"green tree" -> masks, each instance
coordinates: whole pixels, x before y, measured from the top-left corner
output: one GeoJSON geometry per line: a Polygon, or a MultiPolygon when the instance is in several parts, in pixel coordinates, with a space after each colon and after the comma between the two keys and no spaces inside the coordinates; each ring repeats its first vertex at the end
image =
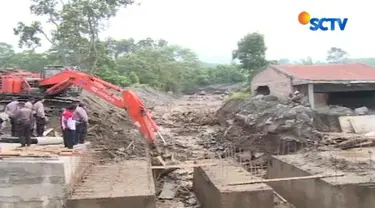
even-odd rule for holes
{"type": "Polygon", "coordinates": [[[209,73],[211,78],[210,83],[216,84],[219,83],[233,83],[242,82],[246,80],[246,78],[245,74],[241,72],[241,66],[236,64],[231,64],[229,65],[219,65],[214,69],[210,69],[209,73]]]}
{"type": "Polygon", "coordinates": [[[15,54],[15,52],[12,46],[6,43],[0,43],[0,67],[4,68],[8,67],[12,67],[13,65],[14,58],[15,54]]]}
{"type": "Polygon", "coordinates": [[[265,45],[264,37],[262,34],[256,33],[250,33],[243,37],[237,44],[237,49],[232,52],[232,57],[233,59],[237,59],[241,62],[242,68],[247,69],[251,74],[255,71],[259,70],[264,67],[267,66],[268,62],[266,59],[266,54],[265,54],[267,49],[265,45]]]}
{"type": "MultiPolygon", "coordinates": [[[[179,92],[192,88],[222,83],[231,83],[242,82],[248,78],[241,65],[235,63],[226,65],[210,64],[203,66],[196,54],[189,49],[176,45],[169,45],[167,41],[163,40],[154,40],[147,38],[136,42],[131,39],[121,40],[108,39],[104,41],[97,42],[97,49],[105,55],[99,57],[97,61],[97,69],[94,74],[111,83],[124,87],[141,84],[150,86],[159,90],[179,92]]],[[[44,53],[37,53],[33,50],[26,50],[18,53],[14,51],[11,45],[4,43],[0,43],[0,67],[16,67],[39,73],[44,66],[54,64],[62,65],[64,62],[58,51],[60,48],[53,47],[44,53]]],[[[67,50],[64,59],[74,66],[80,64],[74,57],[74,51],[67,50]]]]}
{"type": "Polygon", "coordinates": [[[342,49],[337,47],[332,47],[328,50],[327,61],[330,63],[343,63],[347,61],[348,59],[348,53],[342,49]]]}
{"type": "Polygon", "coordinates": [[[33,21],[30,25],[20,22],[14,30],[15,35],[19,36],[20,40],[19,43],[20,47],[26,47],[32,49],[41,46],[41,40],[45,39],[53,46],[53,50],[59,57],[65,65],[69,63],[67,54],[74,58],[76,63],[82,64],[89,67],[91,72],[95,70],[100,62],[100,57],[106,54],[100,50],[102,42],[99,39],[99,33],[104,30],[106,21],[115,16],[120,8],[125,7],[133,3],[132,0],[43,0],[31,0],[30,12],[37,17],[42,17],[47,18],[47,22],[43,24],[39,21],[33,21]],[[54,28],[48,34],[43,27],[47,25],[54,28]]]}
{"type": "Polygon", "coordinates": [[[131,73],[130,71],[129,78],[132,84],[139,84],[139,78],[137,74],[133,71],[131,73]]]}

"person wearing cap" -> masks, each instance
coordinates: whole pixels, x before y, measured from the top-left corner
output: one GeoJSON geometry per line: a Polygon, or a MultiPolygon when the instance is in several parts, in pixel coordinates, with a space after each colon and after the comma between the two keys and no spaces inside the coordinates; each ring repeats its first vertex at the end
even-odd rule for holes
{"type": "Polygon", "coordinates": [[[17,124],[17,134],[19,137],[21,144],[22,147],[29,146],[31,145],[31,129],[34,121],[34,117],[33,113],[31,109],[24,105],[16,112],[15,116],[17,124]]]}
{"type": "Polygon", "coordinates": [[[19,103],[17,99],[18,98],[13,97],[11,102],[10,103],[6,105],[5,109],[5,113],[8,114],[10,120],[11,128],[11,136],[16,136],[16,128],[17,130],[16,123],[16,118],[15,116],[17,112],[20,108],[19,107],[19,103]]]}
{"type": "Polygon", "coordinates": [[[33,110],[35,111],[36,123],[36,132],[38,137],[42,137],[45,129],[45,124],[46,126],[47,119],[45,115],[44,104],[44,99],[42,98],[38,98],[33,106],[33,110]]]}
{"type": "Polygon", "coordinates": [[[35,101],[35,99],[34,98],[30,98],[25,104],[25,108],[26,107],[32,110],[33,109],[33,105],[35,101]]]}
{"type": "MultiPolygon", "coordinates": [[[[33,110],[33,106],[35,102],[35,98],[31,97],[33,98],[27,99],[29,100],[25,103],[25,107],[26,107],[32,110],[33,112],[34,117],[35,115],[35,111],[33,110]]],[[[32,136],[34,134],[35,120],[34,118],[34,122],[31,127],[31,132],[32,136]]]]}

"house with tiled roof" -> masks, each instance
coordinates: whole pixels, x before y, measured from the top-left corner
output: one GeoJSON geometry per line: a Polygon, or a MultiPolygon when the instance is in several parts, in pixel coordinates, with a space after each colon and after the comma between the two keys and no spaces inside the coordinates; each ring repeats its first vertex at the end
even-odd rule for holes
{"type": "Polygon", "coordinates": [[[339,105],[353,108],[365,106],[375,108],[375,67],[357,63],[351,64],[334,64],[312,65],[276,65],[270,66],[256,75],[252,80],[251,87],[254,94],[270,94],[282,98],[287,98],[289,95],[297,90],[307,96],[311,107],[331,105],[339,105]]]}

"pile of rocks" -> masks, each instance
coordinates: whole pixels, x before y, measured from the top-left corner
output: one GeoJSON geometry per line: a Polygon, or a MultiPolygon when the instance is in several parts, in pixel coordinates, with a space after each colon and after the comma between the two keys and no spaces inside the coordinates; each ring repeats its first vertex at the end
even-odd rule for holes
{"type": "MultiPolygon", "coordinates": [[[[260,95],[248,99],[236,105],[235,110],[225,121],[228,123],[234,122],[244,127],[249,133],[266,134],[276,134],[282,137],[287,137],[287,139],[300,140],[313,138],[312,133],[314,128],[313,123],[314,113],[311,108],[294,102],[280,100],[274,96],[264,96],[260,95]]],[[[218,111],[227,111],[230,109],[225,109],[226,105],[218,111]]]]}

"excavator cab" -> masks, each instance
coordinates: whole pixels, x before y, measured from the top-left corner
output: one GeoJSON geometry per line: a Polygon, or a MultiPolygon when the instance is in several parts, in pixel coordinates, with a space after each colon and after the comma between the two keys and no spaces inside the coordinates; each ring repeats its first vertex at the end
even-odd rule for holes
{"type": "Polygon", "coordinates": [[[79,69],[78,67],[70,66],[51,65],[50,65],[44,67],[41,73],[41,77],[42,79],[46,79],[59,73],[66,70],[74,70],[79,71],[79,69]]]}
{"type": "MultiPolygon", "coordinates": [[[[41,72],[41,76],[42,80],[46,79],[62,72],[65,71],[73,70],[74,71],[80,71],[79,68],[80,67],[72,66],[53,65],[48,65],[43,68],[41,72]]],[[[77,96],[81,93],[82,89],[76,86],[71,86],[64,92],[72,96],[77,96]]]]}

